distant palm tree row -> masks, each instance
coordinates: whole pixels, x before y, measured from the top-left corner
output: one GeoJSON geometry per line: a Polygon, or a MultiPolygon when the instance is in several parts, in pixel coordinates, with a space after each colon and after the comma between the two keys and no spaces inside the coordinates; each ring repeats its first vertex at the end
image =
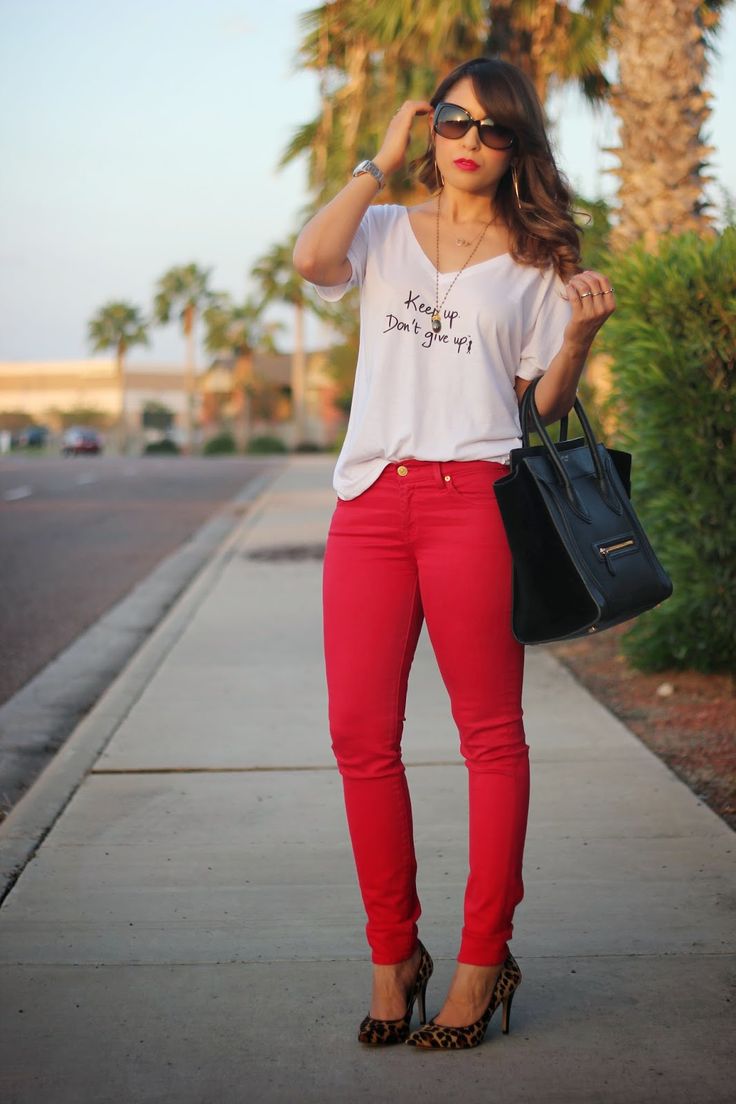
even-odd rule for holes
{"type": "MultiPolygon", "coordinates": [[[[295,310],[292,395],[298,442],[303,438],[305,409],[304,311],[329,321],[347,342],[356,340],[356,314],[350,298],[328,306],[314,297],[292,267],[293,244],[303,224],[343,187],[355,162],[377,152],[391,116],[405,99],[426,99],[442,74],[473,55],[500,56],[522,67],[531,78],[543,103],[553,89],[573,83],[593,106],[609,102],[620,121],[615,174],[619,179],[618,206],[609,244],[617,250],[641,239],[650,250],[666,231],[712,233],[712,220],[703,192],[709,148],[701,137],[710,114],[709,94],[704,87],[726,0],[584,0],[573,8],[567,0],[446,0],[440,7],[430,0],[331,0],[300,15],[301,40],[296,65],[318,74],[321,101],[318,116],[297,129],[279,161],[279,169],[305,155],[310,199],[298,215],[298,228],[254,264],[250,273],[260,286],[260,297],[240,304],[208,288],[209,273],[192,264],[170,269],[158,282],[151,321],[145,321],[139,309],[125,302],[107,303],[88,324],[94,349],[114,347],[122,388],[125,352],[134,344],[146,342],[150,323],[165,324],[177,310],[187,342],[187,441],[191,441],[194,382],[194,326],[199,314],[205,322],[207,351],[235,356],[234,387],[245,422],[254,351],[273,350],[275,325],[263,322],[263,312],[273,303],[287,303],[295,310]],[[613,85],[603,72],[611,56],[619,73],[613,85]]],[[[416,182],[395,173],[382,194],[384,201],[410,203],[419,200],[416,182]]]]}
{"type": "MultiPolygon", "coordinates": [[[[241,303],[235,303],[229,293],[213,290],[209,283],[211,270],[191,264],[169,268],[157,282],[150,316],[145,316],[142,308],[127,302],[111,301],[101,306],[88,323],[88,339],[94,352],[114,348],[116,361],[116,378],[122,406],[116,428],[119,448],[123,447],[126,430],[124,408],[125,378],[125,357],[131,346],[148,344],[152,326],[168,324],[177,315],[186,343],[186,386],[185,439],[187,448],[191,450],[195,385],[195,330],[199,317],[205,325],[204,346],[209,353],[235,357],[232,381],[233,395],[241,436],[247,440],[250,418],[248,389],[252,376],[253,351],[276,352],[274,334],[281,324],[263,321],[266,294],[259,302],[250,297],[241,303]]],[[[274,281],[267,258],[259,264],[263,279],[269,286],[274,281]]]]}

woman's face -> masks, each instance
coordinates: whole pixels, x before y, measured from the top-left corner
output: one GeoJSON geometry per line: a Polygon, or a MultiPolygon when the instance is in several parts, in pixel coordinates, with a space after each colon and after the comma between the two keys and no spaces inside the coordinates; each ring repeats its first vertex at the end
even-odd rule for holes
{"type": "MultiPolygon", "coordinates": [[[[481,142],[478,128],[473,125],[461,139],[445,138],[431,130],[437,164],[445,183],[464,191],[479,193],[495,190],[495,186],[508,169],[514,157],[514,147],[508,150],[497,150],[489,148],[481,142]],[[460,167],[453,162],[459,159],[475,162],[478,168],[472,171],[460,167]]],[[[463,77],[444,95],[444,102],[450,102],[464,108],[474,120],[488,118],[488,113],[475,97],[471,78],[463,77]]],[[[430,119],[430,129],[434,116],[434,111],[430,119]]]]}

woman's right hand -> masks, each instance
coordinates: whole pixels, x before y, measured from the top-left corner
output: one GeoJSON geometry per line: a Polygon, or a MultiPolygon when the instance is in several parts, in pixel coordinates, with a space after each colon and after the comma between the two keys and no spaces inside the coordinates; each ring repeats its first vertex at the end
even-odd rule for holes
{"type": "Polygon", "coordinates": [[[411,126],[416,116],[428,114],[434,110],[432,104],[427,101],[406,100],[394,115],[388,127],[384,140],[378,153],[374,160],[386,175],[402,168],[411,137],[411,126]]]}

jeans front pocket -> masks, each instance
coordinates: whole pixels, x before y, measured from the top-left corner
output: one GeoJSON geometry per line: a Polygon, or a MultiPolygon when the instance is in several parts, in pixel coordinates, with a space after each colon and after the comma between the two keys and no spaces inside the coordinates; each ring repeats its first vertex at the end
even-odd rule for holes
{"type": "Polygon", "coordinates": [[[456,465],[453,470],[445,475],[445,480],[448,486],[459,497],[480,501],[491,499],[495,501],[493,486],[496,480],[507,474],[510,469],[505,465],[494,462],[482,461],[483,468],[474,463],[465,470],[460,465],[456,465]]]}

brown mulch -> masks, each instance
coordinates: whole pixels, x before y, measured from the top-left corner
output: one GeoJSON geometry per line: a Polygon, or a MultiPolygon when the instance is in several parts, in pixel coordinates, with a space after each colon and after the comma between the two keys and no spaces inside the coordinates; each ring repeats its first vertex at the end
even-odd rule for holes
{"type": "Polygon", "coordinates": [[[633,668],[620,652],[619,641],[631,626],[622,623],[597,635],[545,645],[599,701],[611,711],[678,775],[700,799],[721,817],[731,828],[736,829],[736,684],[730,675],[672,669],[653,673],[642,673],[633,668]],[[671,693],[657,693],[660,688],[666,690],[672,688],[671,693]]]}

